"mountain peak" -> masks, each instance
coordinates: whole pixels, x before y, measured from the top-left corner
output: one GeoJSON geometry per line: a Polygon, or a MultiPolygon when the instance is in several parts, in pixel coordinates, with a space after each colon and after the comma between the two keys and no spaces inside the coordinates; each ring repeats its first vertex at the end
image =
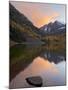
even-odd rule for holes
{"type": "Polygon", "coordinates": [[[53,23],[59,23],[59,21],[57,20],[53,23]]]}
{"type": "Polygon", "coordinates": [[[62,26],[65,25],[60,22],[56,20],[53,24],[54,24],[58,26],[62,26]]]}
{"type": "Polygon", "coordinates": [[[43,30],[44,33],[47,34],[57,34],[65,32],[65,25],[62,23],[56,20],[55,22],[51,22],[46,26],[44,26],[40,29],[43,30]]]}
{"type": "Polygon", "coordinates": [[[54,24],[51,22],[46,26],[50,27],[54,24]]]}
{"type": "Polygon", "coordinates": [[[49,24],[53,24],[51,21],[49,24]]]}

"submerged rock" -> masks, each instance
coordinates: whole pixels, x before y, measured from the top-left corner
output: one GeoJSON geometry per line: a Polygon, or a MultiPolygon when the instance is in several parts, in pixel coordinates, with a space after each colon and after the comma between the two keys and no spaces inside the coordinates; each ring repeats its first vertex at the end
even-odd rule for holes
{"type": "Polygon", "coordinates": [[[26,80],[29,84],[37,87],[41,87],[42,85],[42,78],[39,76],[32,76],[34,77],[30,77],[26,78],[26,80]]]}

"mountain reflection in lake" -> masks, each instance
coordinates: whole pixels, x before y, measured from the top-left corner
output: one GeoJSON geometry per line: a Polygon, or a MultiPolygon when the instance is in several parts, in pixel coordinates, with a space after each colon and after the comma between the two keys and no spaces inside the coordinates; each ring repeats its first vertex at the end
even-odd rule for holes
{"type": "MultiPolygon", "coordinates": [[[[25,78],[26,79],[27,77],[34,76],[41,76],[43,80],[43,86],[51,86],[60,85],[64,85],[66,84],[65,71],[66,62],[65,61],[65,55],[64,53],[60,53],[46,50],[46,49],[42,47],[44,46],[37,47],[30,47],[26,46],[26,47],[23,48],[25,49],[21,48],[22,52],[21,50],[21,56],[19,57],[23,56],[23,51],[24,53],[28,54],[28,55],[24,55],[24,56],[28,58],[24,58],[22,57],[21,59],[26,59],[25,63],[28,62],[27,60],[29,60],[30,63],[28,63],[28,67],[27,65],[23,70],[23,67],[22,68],[18,74],[11,80],[10,84],[10,88],[14,88],[29,87],[34,87],[30,85],[26,82],[25,78]],[[32,61],[30,60],[29,59],[32,59],[32,61]],[[30,52],[28,53],[25,52],[30,52]],[[29,55],[30,55],[31,56],[27,56],[29,55]]],[[[23,64],[24,64],[22,61],[21,65],[23,66],[23,64]]],[[[20,48],[19,46],[18,48],[20,48]]],[[[16,68],[18,68],[17,66],[16,68]]]]}

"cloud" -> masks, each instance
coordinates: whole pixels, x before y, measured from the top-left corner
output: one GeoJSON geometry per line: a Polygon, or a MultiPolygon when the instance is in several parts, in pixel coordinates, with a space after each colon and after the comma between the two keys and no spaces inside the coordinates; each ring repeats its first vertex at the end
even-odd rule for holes
{"type": "Polygon", "coordinates": [[[58,20],[59,19],[59,20],[63,20],[64,16],[62,15],[65,14],[62,12],[62,10],[65,11],[62,8],[60,4],[60,9],[58,5],[55,5],[55,4],[46,4],[44,3],[42,4],[42,3],[28,3],[28,2],[18,2],[16,1],[16,2],[13,2],[11,1],[11,2],[20,12],[24,14],[35,26],[40,27],[43,26],[45,24],[49,23],[49,22],[54,22],[56,19],[58,20]],[[63,13],[63,14],[62,13],[63,13]],[[60,17],[61,16],[61,17],[60,17]]]}
{"type": "Polygon", "coordinates": [[[48,12],[47,14],[43,12],[41,15],[41,11],[39,12],[40,11],[36,11],[34,12],[33,12],[32,16],[32,20],[35,26],[40,27],[44,25],[45,24],[49,24],[47,23],[55,21],[58,16],[59,18],[59,13],[58,12],[50,11],[50,15],[48,12]],[[52,12],[52,13],[51,14],[51,12],[52,12]]]}

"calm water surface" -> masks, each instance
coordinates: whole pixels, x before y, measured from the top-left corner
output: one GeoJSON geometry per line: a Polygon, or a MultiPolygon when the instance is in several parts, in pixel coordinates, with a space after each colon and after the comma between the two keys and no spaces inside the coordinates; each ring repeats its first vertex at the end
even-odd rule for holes
{"type": "MultiPolygon", "coordinates": [[[[48,86],[61,85],[65,85],[66,84],[65,71],[66,67],[65,69],[66,66],[65,55],[60,53],[56,53],[44,50],[45,51],[42,51],[39,55],[35,57],[31,63],[23,70],[15,76],[16,77],[12,79],[10,83],[10,88],[14,88],[29,87],[34,87],[30,85],[26,82],[25,78],[26,79],[27,77],[34,76],[41,76],[43,80],[43,86],[48,86]]],[[[30,54],[31,56],[31,53],[30,54]]]]}

